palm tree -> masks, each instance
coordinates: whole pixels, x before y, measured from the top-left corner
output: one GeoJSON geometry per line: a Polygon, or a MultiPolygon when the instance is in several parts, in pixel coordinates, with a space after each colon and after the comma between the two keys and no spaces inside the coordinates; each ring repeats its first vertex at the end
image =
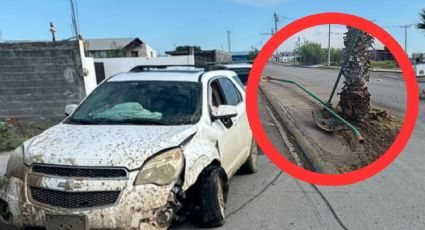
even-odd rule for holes
{"type": "MultiPolygon", "coordinates": [[[[367,85],[369,81],[370,69],[370,55],[369,50],[372,46],[374,42],[374,38],[366,32],[360,31],[356,43],[355,43],[347,65],[343,67],[343,74],[345,78],[344,85],[340,94],[340,100],[337,106],[337,111],[345,118],[351,120],[360,120],[368,115],[370,110],[370,96],[367,85]]],[[[343,53],[343,60],[347,58],[349,48],[356,29],[351,27],[347,27],[348,31],[345,33],[344,42],[345,47],[343,53]]]]}
{"type": "Polygon", "coordinates": [[[425,32],[425,10],[424,8],[420,14],[421,17],[420,22],[417,26],[418,28],[424,30],[425,32]]]}

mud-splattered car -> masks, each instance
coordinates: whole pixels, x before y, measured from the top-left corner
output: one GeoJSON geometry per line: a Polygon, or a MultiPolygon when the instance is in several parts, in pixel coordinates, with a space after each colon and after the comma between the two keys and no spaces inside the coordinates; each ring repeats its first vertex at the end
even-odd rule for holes
{"type": "Polygon", "coordinates": [[[64,121],[27,141],[12,154],[9,160],[3,187],[0,192],[0,221],[19,228],[32,227],[44,227],[51,229],[166,229],[173,220],[180,221],[190,212],[201,226],[212,227],[225,224],[225,206],[228,190],[228,180],[238,171],[253,173],[257,171],[257,147],[250,130],[246,115],[244,89],[234,80],[235,72],[226,70],[208,71],[197,69],[156,69],[141,67],[139,71],[119,74],[104,81],[79,105],[68,105],[65,109],[67,117],[64,121]]]}

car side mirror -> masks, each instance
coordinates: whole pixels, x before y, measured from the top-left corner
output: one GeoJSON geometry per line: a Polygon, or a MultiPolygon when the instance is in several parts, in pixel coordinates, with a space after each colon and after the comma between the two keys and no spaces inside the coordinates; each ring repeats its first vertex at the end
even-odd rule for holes
{"type": "Polygon", "coordinates": [[[64,110],[65,115],[68,116],[70,115],[77,109],[78,105],[76,104],[70,104],[66,106],[64,110]]]}
{"type": "Polygon", "coordinates": [[[214,111],[212,111],[212,117],[215,119],[220,119],[231,118],[237,116],[237,110],[236,106],[230,105],[219,105],[219,107],[214,111]]]}

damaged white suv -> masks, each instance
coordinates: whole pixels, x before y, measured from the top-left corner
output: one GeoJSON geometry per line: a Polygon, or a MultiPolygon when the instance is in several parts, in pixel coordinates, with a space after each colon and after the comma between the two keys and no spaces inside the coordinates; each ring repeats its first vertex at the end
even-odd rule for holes
{"type": "Polygon", "coordinates": [[[257,171],[257,147],[248,124],[245,108],[245,90],[238,84],[235,72],[225,70],[217,71],[206,71],[199,69],[155,69],[141,67],[139,71],[119,74],[104,81],[79,105],[71,105],[66,108],[67,119],[26,142],[12,154],[9,160],[3,188],[0,191],[0,221],[19,228],[40,227],[48,229],[167,229],[172,221],[181,220],[190,212],[200,225],[206,227],[221,226],[224,222],[229,178],[238,171],[253,173],[257,171]]]}

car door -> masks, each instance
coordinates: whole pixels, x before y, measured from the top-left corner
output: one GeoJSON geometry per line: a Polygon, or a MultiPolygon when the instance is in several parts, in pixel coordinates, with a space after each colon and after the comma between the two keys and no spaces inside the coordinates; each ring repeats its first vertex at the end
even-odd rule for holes
{"type": "Polygon", "coordinates": [[[228,83],[233,84],[227,77],[218,77],[210,81],[209,86],[210,97],[209,102],[209,106],[212,111],[218,108],[219,105],[234,105],[238,110],[238,114],[236,117],[224,119],[218,119],[212,120],[212,125],[217,132],[218,142],[218,147],[223,167],[228,175],[233,175],[236,171],[238,167],[239,154],[241,150],[239,132],[239,122],[241,117],[242,117],[240,113],[241,109],[239,104],[242,99],[238,97],[230,86],[228,83]]]}
{"type": "Polygon", "coordinates": [[[233,167],[237,169],[244,163],[247,158],[249,154],[250,147],[252,135],[247,118],[246,111],[245,101],[243,93],[244,91],[241,87],[242,91],[238,89],[237,85],[238,83],[230,80],[230,78],[221,78],[219,81],[224,93],[225,97],[228,98],[227,102],[228,104],[236,106],[238,111],[238,114],[236,118],[235,127],[237,130],[237,138],[236,136],[237,144],[237,148],[234,153],[234,163],[233,167]]]}

